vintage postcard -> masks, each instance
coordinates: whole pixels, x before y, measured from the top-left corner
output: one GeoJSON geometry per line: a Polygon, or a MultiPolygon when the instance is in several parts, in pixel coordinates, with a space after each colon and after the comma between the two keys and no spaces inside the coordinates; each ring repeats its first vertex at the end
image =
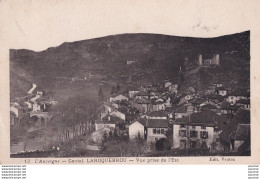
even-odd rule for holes
{"type": "Polygon", "coordinates": [[[259,164],[259,121],[257,114],[259,99],[257,88],[259,75],[257,57],[259,29],[251,18],[258,12],[253,4],[244,9],[242,1],[229,3],[223,1],[214,3],[182,1],[153,1],[148,5],[146,1],[121,1],[113,0],[114,4],[103,1],[75,1],[39,2],[27,1],[23,4],[8,2],[0,2],[5,11],[0,16],[6,26],[16,28],[8,33],[7,27],[2,29],[0,37],[7,42],[3,51],[6,55],[2,63],[1,117],[0,126],[1,141],[0,163],[47,164],[217,164],[259,164]],[[176,6],[186,8],[183,18],[176,6]],[[131,9],[136,13],[127,12],[122,18],[117,16],[131,9]],[[222,5],[235,14],[223,12],[222,5]],[[142,11],[140,7],[149,6],[148,11],[142,11]],[[193,5],[196,10],[190,9],[188,5],[193,5]],[[236,20],[233,24],[225,25],[236,20]],[[110,8],[116,12],[111,13],[110,8]],[[213,11],[219,11],[216,15],[213,11]],[[221,16],[214,20],[215,16],[221,16]],[[161,13],[157,13],[158,8],[161,13]]]}

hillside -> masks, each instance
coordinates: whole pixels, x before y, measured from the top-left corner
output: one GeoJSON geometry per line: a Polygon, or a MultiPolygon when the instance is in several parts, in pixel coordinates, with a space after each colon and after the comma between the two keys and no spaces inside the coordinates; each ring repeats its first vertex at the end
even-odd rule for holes
{"type": "MultiPolygon", "coordinates": [[[[220,53],[221,65],[219,71],[224,76],[229,76],[230,79],[236,77],[238,73],[244,72],[241,81],[249,81],[250,57],[250,31],[242,33],[214,38],[195,38],[181,37],[153,34],[126,34],[116,35],[93,39],[74,42],[66,42],[57,47],[52,47],[40,52],[23,49],[18,50],[10,49],[11,93],[11,97],[18,96],[24,91],[28,90],[27,85],[16,83],[17,79],[27,81],[23,83],[37,83],[41,88],[46,89],[60,95],[60,98],[78,93],[83,93],[93,98],[96,94],[101,84],[108,95],[111,86],[119,83],[125,85],[131,74],[131,83],[140,84],[162,82],[166,79],[171,79],[178,78],[179,67],[184,67],[184,57],[187,56],[192,59],[197,59],[198,53],[202,53],[204,57],[210,56],[214,53],[220,53]],[[127,60],[134,60],[135,64],[126,65],[127,60]],[[65,90],[69,90],[61,95],[58,90],[65,90]],[[90,93],[83,92],[89,88],[92,92],[90,93]],[[75,78],[79,81],[73,82],[75,78]]],[[[207,75],[197,78],[199,74],[195,74],[192,78],[199,79],[202,84],[209,82],[207,75]]]]}

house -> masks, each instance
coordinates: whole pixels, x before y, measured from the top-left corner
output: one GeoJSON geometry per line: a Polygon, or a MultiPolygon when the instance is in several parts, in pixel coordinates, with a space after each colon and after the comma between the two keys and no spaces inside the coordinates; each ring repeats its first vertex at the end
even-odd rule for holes
{"type": "Polygon", "coordinates": [[[183,118],[180,118],[176,119],[173,123],[173,148],[187,149],[190,148],[199,148],[203,147],[210,148],[212,144],[214,141],[214,134],[216,123],[216,118],[220,118],[222,117],[218,115],[211,111],[201,111],[203,112],[193,113],[190,115],[183,118]]]}
{"type": "Polygon", "coordinates": [[[151,101],[151,107],[150,111],[154,111],[165,110],[166,106],[164,100],[160,98],[159,99],[157,98],[153,98],[151,101]]]}
{"type": "MultiPolygon", "coordinates": [[[[105,127],[111,127],[115,128],[116,126],[116,122],[113,120],[99,120],[95,121],[95,130],[98,130],[105,127]]],[[[109,116],[109,118],[113,118],[115,116],[109,116]]]]}
{"type": "Polygon", "coordinates": [[[172,83],[168,81],[168,82],[165,83],[165,88],[166,88],[170,89],[172,84],[172,83]]]}
{"type": "Polygon", "coordinates": [[[186,105],[184,106],[183,106],[175,110],[174,113],[175,119],[182,118],[187,116],[193,113],[194,111],[194,107],[191,105],[186,105]]]}
{"type": "Polygon", "coordinates": [[[116,127],[120,128],[125,125],[125,121],[120,118],[116,116],[114,116],[110,114],[111,115],[107,115],[100,120],[96,120],[95,123],[95,130],[97,130],[104,127],[112,127],[116,128],[116,127]]]}
{"type": "Polygon", "coordinates": [[[150,111],[150,101],[148,99],[144,98],[139,98],[135,100],[133,104],[134,107],[138,109],[141,113],[145,113],[149,111],[150,111]]]}
{"type": "Polygon", "coordinates": [[[32,111],[37,112],[42,111],[41,105],[40,105],[36,102],[35,101],[32,105],[32,111]]]}
{"type": "Polygon", "coordinates": [[[16,117],[21,117],[21,116],[23,113],[23,107],[18,104],[19,103],[13,103],[15,104],[11,104],[10,111],[11,112],[13,112],[14,113],[16,117]]]}
{"type": "Polygon", "coordinates": [[[129,87],[128,90],[129,91],[128,94],[129,98],[131,99],[135,98],[135,94],[139,93],[140,91],[138,88],[134,87],[129,87]]]}
{"type": "Polygon", "coordinates": [[[91,137],[92,141],[96,143],[100,143],[101,144],[103,140],[105,134],[106,135],[108,136],[110,131],[114,131],[114,128],[112,127],[104,127],[102,128],[98,129],[100,130],[94,131],[91,135],[91,137]]]}
{"type": "Polygon", "coordinates": [[[146,119],[139,119],[135,121],[129,126],[129,138],[131,139],[135,139],[136,137],[140,137],[146,139],[146,119]]]}
{"type": "Polygon", "coordinates": [[[166,97],[168,98],[166,99],[164,105],[165,103],[165,108],[168,107],[168,108],[172,106],[171,99],[170,97],[166,97]]]}
{"type": "Polygon", "coordinates": [[[125,121],[126,117],[125,118],[125,114],[118,110],[116,110],[110,113],[111,116],[115,116],[125,121]]]}
{"type": "Polygon", "coordinates": [[[28,101],[23,102],[27,105],[28,109],[32,109],[32,103],[28,101]]]}
{"type": "Polygon", "coordinates": [[[37,93],[35,94],[42,96],[43,95],[43,91],[37,91],[37,93]]]}
{"type": "Polygon", "coordinates": [[[228,92],[227,89],[221,86],[222,87],[217,87],[215,90],[215,92],[217,95],[226,96],[228,92]]]}
{"type": "Polygon", "coordinates": [[[132,114],[127,113],[126,116],[125,124],[128,125],[133,123],[139,116],[139,114],[132,113],[132,114]]]}
{"type": "Polygon", "coordinates": [[[17,126],[18,125],[19,126],[21,122],[21,118],[19,117],[17,117],[15,113],[11,111],[10,114],[10,125],[13,126],[17,126]]]}
{"type": "Polygon", "coordinates": [[[127,60],[127,65],[129,65],[135,63],[135,60],[127,60]]]}
{"type": "Polygon", "coordinates": [[[174,83],[174,85],[173,83],[170,90],[169,88],[169,91],[172,95],[173,93],[177,94],[178,92],[178,84],[174,83]]]}
{"type": "Polygon", "coordinates": [[[213,83],[213,86],[216,88],[224,86],[222,85],[224,84],[220,82],[217,82],[213,83]]]}
{"type": "Polygon", "coordinates": [[[241,99],[237,101],[236,105],[238,106],[242,106],[246,109],[250,109],[250,99],[241,99]]]}
{"type": "Polygon", "coordinates": [[[168,119],[168,113],[166,111],[162,110],[160,111],[155,111],[149,112],[149,113],[145,115],[148,119],[153,119],[164,120],[168,119]]]}
{"type": "Polygon", "coordinates": [[[128,101],[128,97],[125,96],[121,94],[113,97],[110,97],[110,102],[123,101],[128,101]]]}
{"type": "Polygon", "coordinates": [[[147,125],[146,123],[147,131],[147,142],[151,142],[155,143],[158,140],[162,138],[166,138],[165,132],[168,130],[168,120],[162,119],[147,119],[147,125]]]}
{"type": "Polygon", "coordinates": [[[229,95],[228,93],[227,101],[233,105],[234,103],[235,105],[237,101],[243,99],[250,99],[250,93],[245,91],[235,91],[231,92],[229,95]]]}
{"type": "Polygon", "coordinates": [[[192,99],[192,95],[191,94],[187,94],[182,97],[181,98],[179,102],[179,105],[186,103],[190,100],[192,99]]]}
{"type": "Polygon", "coordinates": [[[53,105],[55,105],[59,102],[55,100],[50,100],[50,102],[49,103],[53,105]]]}
{"type": "Polygon", "coordinates": [[[215,94],[212,94],[205,96],[207,99],[208,104],[210,102],[212,102],[216,104],[220,103],[224,101],[225,97],[220,95],[215,94]]]}
{"type": "Polygon", "coordinates": [[[145,91],[141,91],[135,94],[135,99],[145,99],[149,100],[150,99],[150,95],[149,92],[145,91]]]}
{"type": "Polygon", "coordinates": [[[220,111],[222,115],[226,115],[235,114],[236,112],[240,107],[241,106],[232,105],[228,102],[223,102],[220,107],[220,111]]]}
{"type": "Polygon", "coordinates": [[[210,110],[214,112],[217,112],[217,107],[215,105],[209,104],[205,104],[207,105],[203,105],[201,108],[201,110],[210,110]]]}
{"type": "Polygon", "coordinates": [[[240,152],[239,151],[240,146],[241,146],[245,143],[247,143],[248,146],[246,147],[250,149],[250,124],[238,124],[238,125],[235,131],[234,130],[234,134],[233,132],[230,137],[231,141],[230,147],[232,151],[236,152],[240,152]]]}
{"type": "Polygon", "coordinates": [[[242,141],[246,142],[245,143],[244,145],[250,143],[250,135],[247,133],[250,133],[250,127],[249,127],[251,122],[250,115],[250,111],[242,108],[239,108],[239,109],[229,123],[227,123],[225,127],[219,136],[220,140],[225,152],[233,151],[237,151],[239,147],[240,144],[243,145],[242,141]],[[240,127],[238,126],[241,125],[240,127]]]}
{"type": "Polygon", "coordinates": [[[207,99],[201,98],[193,98],[190,102],[190,103],[194,108],[194,112],[198,112],[202,106],[207,104],[207,99]]]}
{"type": "Polygon", "coordinates": [[[102,107],[101,106],[100,115],[101,119],[107,115],[108,115],[113,111],[117,109],[118,105],[117,106],[113,105],[117,103],[111,102],[113,103],[107,102],[106,101],[102,107]]]}

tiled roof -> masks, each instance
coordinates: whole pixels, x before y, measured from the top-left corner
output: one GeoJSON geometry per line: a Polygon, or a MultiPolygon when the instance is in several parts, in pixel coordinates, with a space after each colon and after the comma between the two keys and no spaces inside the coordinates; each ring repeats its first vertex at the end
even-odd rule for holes
{"type": "Polygon", "coordinates": [[[149,104],[151,102],[149,100],[145,99],[139,99],[135,100],[135,103],[140,104],[149,104]]]}
{"type": "Polygon", "coordinates": [[[207,104],[201,107],[203,109],[217,109],[217,107],[211,104],[207,104]]]}
{"type": "Polygon", "coordinates": [[[191,103],[196,104],[200,104],[206,101],[206,99],[200,98],[195,98],[191,100],[191,103]]]}
{"type": "Polygon", "coordinates": [[[165,111],[161,110],[159,111],[154,111],[147,114],[147,116],[156,117],[167,117],[168,115],[169,114],[165,111]]]}
{"type": "Polygon", "coordinates": [[[174,111],[176,113],[187,113],[187,106],[183,106],[179,108],[174,111]]]}
{"type": "Polygon", "coordinates": [[[249,97],[250,96],[250,92],[239,90],[235,91],[234,91],[229,94],[229,96],[242,96],[249,97]]]}
{"type": "Polygon", "coordinates": [[[250,137],[250,125],[248,124],[239,124],[237,127],[237,128],[233,136],[230,137],[233,138],[235,140],[245,141],[249,139],[250,137]]]}
{"type": "MultiPolygon", "coordinates": [[[[226,125],[224,130],[223,130],[219,136],[221,140],[222,140],[229,143],[232,135],[234,136],[238,125],[245,124],[250,124],[250,111],[240,108],[235,115],[227,125],[226,125]]],[[[241,130],[243,130],[242,128],[241,130]]]]}
{"type": "Polygon", "coordinates": [[[244,104],[250,104],[250,100],[248,99],[241,99],[237,101],[237,103],[244,104]]]}
{"type": "Polygon", "coordinates": [[[151,103],[154,105],[160,104],[164,104],[164,101],[162,100],[158,100],[158,98],[155,98],[151,100],[151,103]]]}
{"type": "Polygon", "coordinates": [[[221,109],[226,110],[237,110],[241,107],[234,105],[232,105],[228,102],[226,101],[222,103],[220,107],[221,109]]]}
{"type": "Polygon", "coordinates": [[[124,122],[122,119],[116,116],[108,115],[106,115],[106,116],[101,119],[103,120],[96,120],[95,123],[98,124],[114,124],[124,122]],[[110,116],[110,121],[109,119],[110,116]]]}
{"type": "Polygon", "coordinates": [[[147,126],[146,124],[147,128],[168,128],[168,120],[158,119],[147,119],[147,126]]]}
{"type": "Polygon", "coordinates": [[[135,120],[132,124],[137,121],[138,122],[144,126],[146,126],[147,122],[147,119],[145,118],[139,118],[135,120]]]}
{"type": "Polygon", "coordinates": [[[219,95],[211,94],[206,96],[208,97],[206,98],[211,99],[216,99],[220,100],[225,98],[226,97],[219,95]]]}
{"type": "Polygon", "coordinates": [[[227,89],[223,87],[218,87],[217,86],[216,91],[227,91],[227,89]]]}
{"type": "Polygon", "coordinates": [[[244,108],[239,108],[239,109],[235,115],[233,119],[238,123],[243,124],[250,124],[250,111],[248,110],[242,109],[244,108]]]}
{"type": "Polygon", "coordinates": [[[136,96],[149,96],[149,93],[146,91],[141,91],[137,93],[136,96]]]}
{"type": "Polygon", "coordinates": [[[183,118],[179,118],[174,121],[175,124],[183,124],[194,125],[198,125],[215,126],[216,124],[217,119],[222,118],[222,116],[220,116],[213,112],[209,110],[206,110],[201,112],[195,113],[193,113],[189,116],[183,118]]]}

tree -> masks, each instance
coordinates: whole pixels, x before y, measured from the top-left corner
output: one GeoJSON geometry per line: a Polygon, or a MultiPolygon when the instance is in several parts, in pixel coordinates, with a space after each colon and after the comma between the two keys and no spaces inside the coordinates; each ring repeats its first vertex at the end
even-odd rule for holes
{"type": "Polygon", "coordinates": [[[116,92],[119,93],[120,91],[120,85],[118,83],[116,87],[116,92]]]}
{"type": "Polygon", "coordinates": [[[103,93],[102,88],[99,88],[98,97],[98,101],[101,102],[104,100],[104,97],[103,93]]]}
{"type": "Polygon", "coordinates": [[[162,138],[156,141],[155,146],[156,150],[161,151],[166,150],[170,150],[171,147],[170,146],[169,140],[166,138],[162,138]]]}
{"type": "Polygon", "coordinates": [[[110,93],[111,95],[115,94],[115,87],[113,86],[110,93]]]}

